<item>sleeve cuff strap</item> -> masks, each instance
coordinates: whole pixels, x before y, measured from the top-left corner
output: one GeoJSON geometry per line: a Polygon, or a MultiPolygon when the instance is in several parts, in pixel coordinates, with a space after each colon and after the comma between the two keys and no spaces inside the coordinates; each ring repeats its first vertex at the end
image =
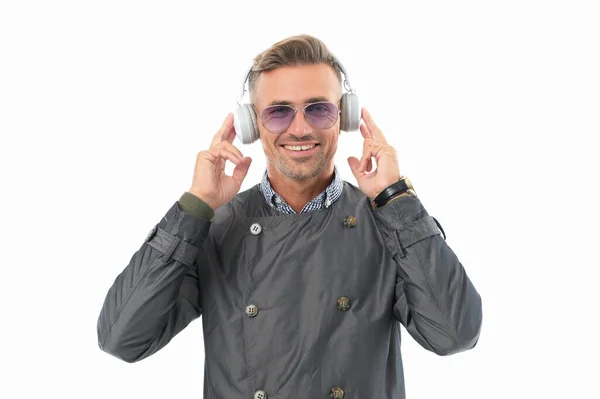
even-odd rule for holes
{"type": "Polygon", "coordinates": [[[187,243],[176,236],[174,236],[159,228],[158,227],[152,237],[146,241],[147,244],[165,255],[167,261],[171,258],[189,267],[193,266],[200,250],[194,246],[187,243]]]}

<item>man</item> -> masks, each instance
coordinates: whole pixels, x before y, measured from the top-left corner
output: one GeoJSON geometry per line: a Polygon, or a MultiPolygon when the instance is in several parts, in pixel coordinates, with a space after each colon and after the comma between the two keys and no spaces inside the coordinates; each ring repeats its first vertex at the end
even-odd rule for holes
{"type": "Polygon", "coordinates": [[[258,119],[257,126],[268,164],[261,184],[237,194],[252,162],[232,144],[236,134],[231,113],[227,116],[208,149],[198,154],[191,187],[167,212],[110,288],[98,321],[99,346],[105,351],[128,362],[140,361],[158,351],[193,320],[202,315],[205,350],[204,398],[246,398],[405,398],[400,342],[400,323],[424,349],[446,356],[475,347],[482,321],[481,299],[452,250],[410,186],[400,173],[396,153],[367,111],[363,108],[360,130],[364,138],[363,157],[347,159],[359,186],[342,181],[333,162],[340,130],[341,75],[334,58],[320,40],[303,34],[283,40],[256,57],[249,80],[250,97],[258,119]],[[226,159],[237,165],[231,177],[223,173],[226,159]]]}

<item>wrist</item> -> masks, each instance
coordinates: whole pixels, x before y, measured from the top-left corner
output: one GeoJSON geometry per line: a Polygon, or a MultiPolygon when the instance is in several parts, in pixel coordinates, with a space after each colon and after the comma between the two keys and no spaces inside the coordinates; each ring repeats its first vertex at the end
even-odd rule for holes
{"type": "Polygon", "coordinates": [[[403,192],[403,193],[397,195],[391,198],[386,202],[384,206],[388,204],[393,201],[394,201],[402,197],[409,196],[411,195],[407,192],[403,192]]]}
{"type": "Polygon", "coordinates": [[[406,176],[400,176],[399,180],[384,189],[373,199],[372,204],[374,208],[379,208],[384,206],[392,200],[402,195],[407,195],[416,196],[416,192],[415,192],[411,182],[406,176]]]}
{"type": "Polygon", "coordinates": [[[186,192],[190,194],[191,194],[203,202],[211,208],[211,210],[215,211],[220,205],[213,201],[209,196],[199,192],[193,188],[191,188],[186,192]]]}
{"type": "Polygon", "coordinates": [[[214,208],[212,208],[210,204],[205,201],[199,196],[189,191],[186,192],[180,197],[179,202],[180,209],[184,212],[203,217],[209,220],[214,216],[214,208]]]}

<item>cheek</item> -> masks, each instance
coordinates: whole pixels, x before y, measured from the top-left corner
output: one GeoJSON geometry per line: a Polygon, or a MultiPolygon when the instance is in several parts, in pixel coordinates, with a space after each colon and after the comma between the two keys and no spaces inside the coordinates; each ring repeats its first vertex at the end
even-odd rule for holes
{"type": "Polygon", "coordinates": [[[336,129],[336,131],[333,131],[329,133],[330,137],[329,143],[329,147],[333,150],[335,150],[337,148],[340,131],[336,129]]]}
{"type": "Polygon", "coordinates": [[[267,153],[270,152],[270,146],[267,139],[261,134],[260,139],[263,150],[263,152],[267,153]]]}
{"type": "Polygon", "coordinates": [[[270,148],[273,144],[271,139],[267,133],[263,129],[259,127],[259,138],[261,142],[264,149],[270,148]]]}

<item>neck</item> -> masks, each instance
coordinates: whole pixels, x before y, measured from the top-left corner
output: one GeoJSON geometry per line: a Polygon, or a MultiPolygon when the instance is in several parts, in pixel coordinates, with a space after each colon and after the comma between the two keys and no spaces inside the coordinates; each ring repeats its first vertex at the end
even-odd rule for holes
{"type": "Polygon", "coordinates": [[[295,212],[299,213],[307,203],[314,199],[319,194],[326,189],[328,185],[332,182],[334,175],[334,165],[332,164],[324,169],[320,174],[312,178],[302,179],[302,180],[290,178],[284,175],[271,164],[267,164],[267,171],[269,182],[273,190],[278,193],[295,212]]]}

